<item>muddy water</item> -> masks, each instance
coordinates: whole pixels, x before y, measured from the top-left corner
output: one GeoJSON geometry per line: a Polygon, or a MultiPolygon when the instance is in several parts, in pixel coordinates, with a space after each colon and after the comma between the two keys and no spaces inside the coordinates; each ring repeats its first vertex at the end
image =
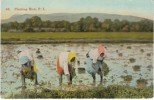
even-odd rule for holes
{"type": "MultiPolygon", "coordinates": [[[[83,69],[86,65],[85,63],[86,59],[85,55],[90,49],[95,48],[100,44],[95,43],[91,44],[92,43],[82,44],[72,44],[74,43],[68,44],[69,43],[65,44],[34,44],[6,45],[2,45],[1,48],[1,95],[5,97],[5,96],[16,93],[20,92],[21,90],[20,85],[21,87],[20,72],[20,66],[18,62],[17,54],[17,50],[22,50],[26,48],[28,48],[32,49],[35,62],[37,66],[38,81],[41,87],[46,87],[51,89],[55,89],[58,88],[58,75],[56,71],[56,59],[58,54],[63,51],[68,51],[70,50],[77,54],[77,61],[80,61],[80,65],[76,64],[76,69],[79,67],[83,67],[83,69]],[[38,54],[36,52],[37,48],[39,48],[43,57],[44,58],[37,58],[38,54]]],[[[112,85],[117,84],[121,85],[125,84],[136,87],[137,85],[136,81],[141,78],[142,79],[146,79],[147,81],[147,86],[151,85],[153,81],[153,65],[152,61],[153,55],[152,51],[153,51],[152,47],[153,45],[152,43],[144,44],[131,44],[127,43],[115,44],[107,43],[105,44],[107,52],[107,57],[104,62],[108,65],[110,71],[107,75],[103,77],[104,81],[104,86],[112,85]],[[120,76],[126,76],[128,75],[132,75],[132,80],[128,82],[124,81],[124,79],[120,76]],[[137,65],[141,67],[139,70],[135,70],[134,71],[133,66],[137,65]],[[134,61],[129,60],[134,58],[134,61]]],[[[92,78],[87,72],[85,73],[79,74],[77,69],[76,72],[77,76],[73,79],[73,84],[78,85],[90,85],[92,82],[92,78]]],[[[34,88],[33,84],[35,83],[28,79],[26,80],[27,86],[27,88],[32,89],[34,88]]],[[[99,83],[100,78],[97,74],[96,77],[96,83],[99,83]]],[[[66,84],[67,80],[65,76],[64,75],[63,83],[66,84]]]]}

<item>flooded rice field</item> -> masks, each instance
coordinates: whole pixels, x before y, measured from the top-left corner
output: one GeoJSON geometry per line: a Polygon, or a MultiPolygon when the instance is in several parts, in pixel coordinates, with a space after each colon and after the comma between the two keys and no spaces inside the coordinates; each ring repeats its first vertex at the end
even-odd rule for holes
{"type": "MultiPolygon", "coordinates": [[[[76,75],[73,80],[73,84],[76,85],[80,86],[84,85],[86,86],[90,86],[93,80],[92,79],[91,75],[88,74],[84,69],[86,65],[86,53],[91,49],[96,48],[101,44],[93,43],[82,44],[78,43],[70,43],[65,44],[31,44],[9,45],[2,45],[1,48],[1,93],[2,97],[5,97],[11,94],[17,93],[21,92],[21,88],[20,70],[20,66],[18,60],[17,54],[17,50],[27,48],[33,49],[32,50],[35,62],[37,66],[37,72],[39,85],[38,88],[43,87],[45,87],[51,89],[57,89],[59,86],[59,82],[58,75],[56,69],[56,60],[59,53],[63,51],[73,51],[77,56],[77,62],[75,66],[76,70],[76,75]],[[39,47],[41,53],[36,53],[36,52],[39,47]]],[[[153,44],[151,43],[144,44],[126,43],[120,43],[116,44],[108,43],[103,44],[105,45],[107,53],[107,57],[104,61],[106,65],[109,69],[109,72],[103,78],[103,85],[105,86],[117,84],[120,85],[129,85],[135,87],[145,86],[149,86],[153,84],[153,44]]],[[[34,88],[33,84],[35,83],[28,79],[26,79],[26,85],[28,89],[32,89],[34,88]]],[[[96,83],[100,84],[99,83],[100,77],[96,74],[96,83]]],[[[64,77],[63,78],[63,84],[66,84],[68,78],[64,77]]]]}

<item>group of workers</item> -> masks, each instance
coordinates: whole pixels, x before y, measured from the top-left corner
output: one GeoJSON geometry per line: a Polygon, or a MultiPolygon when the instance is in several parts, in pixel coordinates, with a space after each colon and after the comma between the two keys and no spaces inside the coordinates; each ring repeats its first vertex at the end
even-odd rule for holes
{"type": "MultiPolygon", "coordinates": [[[[91,50],[87,52],[87,54],[85,56],[87,60],[86,61],[86,68],[85,68],[88,73],[91,74],[91,75],[93,79],[93,83],[95,84],[96,78],[96,73],[100,75],[100,84],[102,84],[103,80],[103,71],[102,66],[104,58],[106,57],[105,48],[103,45],[98,46],[100,47],[91,50]]],[[[59,85],[63,84],[62,83],[62,76],[65,75],[66,75],[68,80],[68,84],[72,84],[72,80],[75,74],[75,68],[74,68],[77,58],[75,54],[75,53],[68,51],[70,52],[62,52],[58,55],[57,60],[57,72],[59,76],[59,85]]],[[[35,80],[35,84],[38,84],[36,68],[32,54],[30,51],[31,50],[26,50],[22,51],[18,51],[19,62],[21,65],[21,72],[20,70],[21,76],[22,84],[25,88],[25,78],[33,79],[35,80]]]]}

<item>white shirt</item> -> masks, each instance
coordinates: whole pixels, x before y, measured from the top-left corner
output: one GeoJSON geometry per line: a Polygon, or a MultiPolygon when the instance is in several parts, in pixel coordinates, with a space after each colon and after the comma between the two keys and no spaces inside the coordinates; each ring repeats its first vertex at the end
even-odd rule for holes
{"type": "Polygon", "coordinates": [[[59,54],[59,63],[62,68],[63,68],[65,76],[67,74],[69,74],[68,65],[68,58],[69,52],[63,52],[59,54]]]}
{"type": "Polygon", "coordinates": [[[19,59],[24,56],[27,56],[31,62],[32,60],[33,62],[33,55],[30,49],[26,49],[28,50],[23,51],[18,54],[19,59]]]}
{"type": "Polygon", "coordinates": [[[96,63],[98,59],[99,60],[103,60],[103,57],[101,57],[98,51],[98,49],[94,49],[89,51],[89,56],[93,61],[93,63],[96,63]]]}

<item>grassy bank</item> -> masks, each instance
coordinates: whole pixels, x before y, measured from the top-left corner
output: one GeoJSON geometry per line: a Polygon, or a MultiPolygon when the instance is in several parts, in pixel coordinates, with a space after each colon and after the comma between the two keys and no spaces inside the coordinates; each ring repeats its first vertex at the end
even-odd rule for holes
{"type": "Polygon", "coordinates": [[[39,92],[29,91],[24,92],[26,93],[15,94],[17,95],[12,95],[8,98],[152,98],[153,96],[153,87],[147,87],[143,89],[136,88],[128,86],[112,85],[107,87],[100,86],[95,88],[84,90],[69,91],[59,90],[49,90],[43,89],[39,92]]]}
{"type": "Polygon", "coordinates": [[[52,32],[54,33],[50,32],[38,32],[24,33],[26,32],[20,33],[16,33],[2,32],[1,35],[1,40],[4,41],[19,41],[23,40],[21,41],[38,40],[53,40],[60,39],[58,40],[62,39],[66,40],[71,39],[100,39],[117,40],[130,40],[128,39],[135,40],[153,40],[153,33],[151,32],[52,32]]]}

